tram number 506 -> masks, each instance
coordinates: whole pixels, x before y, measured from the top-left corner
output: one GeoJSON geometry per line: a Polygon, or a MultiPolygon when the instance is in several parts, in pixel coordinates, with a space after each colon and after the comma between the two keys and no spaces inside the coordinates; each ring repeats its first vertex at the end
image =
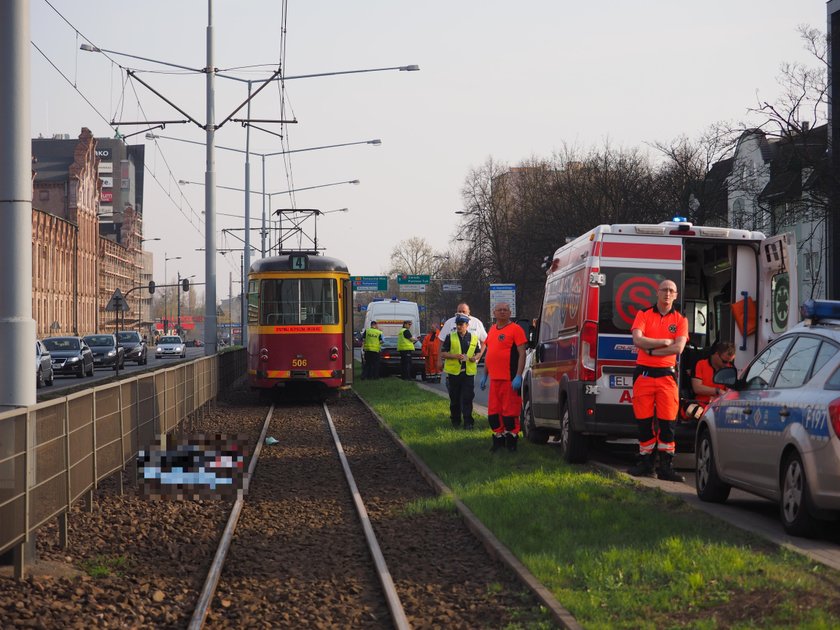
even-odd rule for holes
{"type": "Polygon", "coordinates": [[[296,358],[297,359],[292,359],[292,367],[306,367],[307,365],[307,361],[306,359],[302,359],[296,358]]]}

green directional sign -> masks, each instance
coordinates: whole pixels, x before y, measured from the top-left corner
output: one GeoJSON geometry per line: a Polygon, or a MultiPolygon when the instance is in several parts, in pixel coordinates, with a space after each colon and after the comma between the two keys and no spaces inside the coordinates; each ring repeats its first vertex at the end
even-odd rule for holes
{"type": "Polygon", "coordinates": [[[430,283],[430,275],[417,275],[401,274],[397,276],[397,280],[398,284],[403,285],[414,285],[421,284],[426,285],[430,283]]]}
{"type": "Polygon", "coordinates": [[[351,280],[355,291],[387,291],[388,287],[388,280],[387,276],[351,276],[351,280]]]}

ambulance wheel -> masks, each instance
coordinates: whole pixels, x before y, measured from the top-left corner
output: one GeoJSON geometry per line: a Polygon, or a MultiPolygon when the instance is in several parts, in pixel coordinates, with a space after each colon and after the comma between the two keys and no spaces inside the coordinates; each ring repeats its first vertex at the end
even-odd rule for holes
{"type": "Polygon", "coordinates": [[[524,436],[531,442],[535,444],[546,444],[549,438],[549,433],[541,429],[537,428],[534,419],[530,394],[526,392],[526,394],[523,398],[521,413],[521,425],[524,436]]]}
{"type": "Polygon", "coordinates": [[[566,461],[570,463],[584,463],[587,459],[587,455],[588,445],[586,436],[572,428],[569,410],[567,405],[564,405],[561,420],[561,427],[559,438],[560,455],[566,461]]]}

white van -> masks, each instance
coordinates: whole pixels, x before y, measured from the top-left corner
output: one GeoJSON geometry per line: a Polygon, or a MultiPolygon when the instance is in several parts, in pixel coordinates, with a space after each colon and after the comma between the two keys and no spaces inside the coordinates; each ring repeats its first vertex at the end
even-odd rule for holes
{"type": "MultiPolygon", "coordinates": [[[[533,338],[523,383],[522,428],[528,440],[544,444],[552,434],[559,437],[561,455],[570,462],[586,461],[588,439],[636,438],[638,430],[632,411],[632,390],[636,353],[630,328],[637,311],[654,305],[658,283],[669,278],[678,286],[678,309],[689,319],[689,341],[680,360],[678,378],[682,398],[690,400],[690,370],[697,359],[706,355],[717,340],[736,343],[736,366],[744,367],[759,351],[798,321],[795,241],[790,234],[768,237],[759,232],[719,227],[702,227],[675,220],[654,225],[634,224],[600,225],[555,251],[548,273],[541,313],[533,338]]],[[[693,451],[694,425],[679,423],[677,427],[677,449],[693,451]]]]}
{"type": "Polygon", "coordinates": [[[364,329],[369,327],[371,321],[376,321],[378,327],[382,332],[384,336],[395,337],[403,325],[404,321],[412,321],[411,330],[412,335],[419,338],[424,333],[420,329],[419,307],[416,302],[404,301],[394,298],[389,300],[373,301],[368,305],[365,318],[364,329]]]}

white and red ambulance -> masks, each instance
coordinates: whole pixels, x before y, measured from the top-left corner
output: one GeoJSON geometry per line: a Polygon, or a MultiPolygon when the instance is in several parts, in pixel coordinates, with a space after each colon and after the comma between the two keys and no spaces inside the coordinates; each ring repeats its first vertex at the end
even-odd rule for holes
{"type": "MultiPolygon", "coordinates": [[[[654,305],[659,282],[671,278],[678,286],[678,309],[688,318],[690,338],[679,363],[680,394],[690,399],[690,371],[697,359],[707,354],[717,340],[736,343],[736,366],[744,366],[762,348],[798,321],[795,242],[792,234],[767,237],[759,232],[721,227],[699,227],[678,218],[658,224],[622,224],[598,226],[555,251],[548,271],[541,315],[533,334],[523,387],[522,428],[528,440],[544,444],[553,434],[559,439],[562,456],[570,462],[585,462],[590,439],[636,438],[638,429],[632,411],[632,379],[636,356],[630,328],[637,311],[654,305]]],[[[692,450],[694,425],[686,423],[677,430],[677,450],[692,450]]]]}

